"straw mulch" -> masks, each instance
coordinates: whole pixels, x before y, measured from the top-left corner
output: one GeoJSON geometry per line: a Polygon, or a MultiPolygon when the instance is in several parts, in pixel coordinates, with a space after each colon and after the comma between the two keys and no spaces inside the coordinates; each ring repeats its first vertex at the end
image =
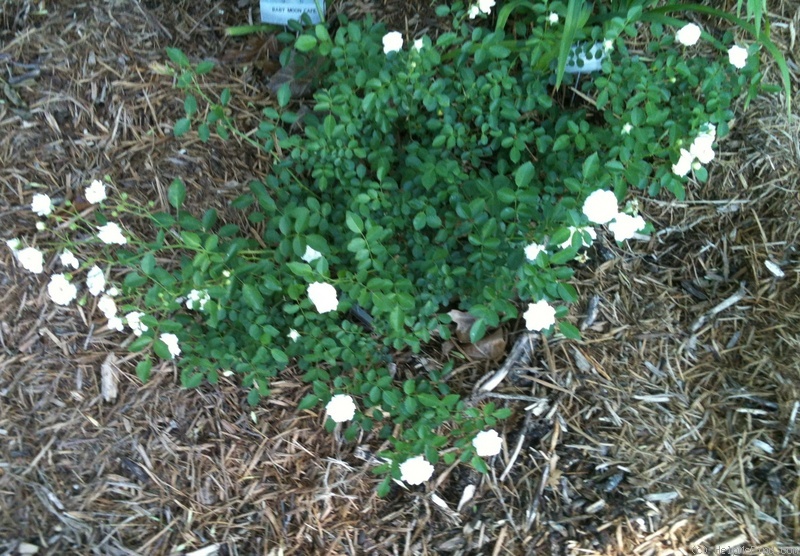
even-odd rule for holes
{"type": "MultiPolygon", "coordinates": [[[[94,300],[82,307],[59,308],[48,301],[44,279],[19,269],[8,249],[0,248],[0,553],[146,555],[356,554],[631,555],[690,554],[695,545],[772,548],[800,545],[798,410],[800,406],[800,192],[800,124],[784,114],[781,96],[759,98],[736,120],[732,135],[723,141],[708,184],[690,186],[686,201],[640,198],[642,212],[658,230],[649,241],[618,248],[608,241],[579,272],[576,282],[583,300],[573,311],[576,324],[584,324],[582,342],[551,341],[535,350],[532,362],[496,391],[529,401],[495,400],[515,410],[503,429],[507,447],[484,478],[463,468],[441,468],[426,487],[395,488],[385,501],[374,497],[377,481],[352,445],[322,431],[323,414],[292,410],[307,390],[291,369],[274,384],[274,395],[252,410],[234,382],[185,392],[170,365],[159,367],[144,387],[135,377],[120,335],[106,330],[94,300]],[[103,370],[117,381],[117,399],[107,403],[100,392],[103,370]],[[457,512],[458,501],[468,485],[477,487],[475,497],[457,512]],[[450,509],[434,504],[434,492],[450,509]],[[783,270],[777,278],[767,262],[783,270]]],[[[235,115],[243,129],[255,127],[260,109],[271,102],[264,83],[277,68],[277,46],[266,38],[228,39],[222,29],[257,18],[256,2],[35,1],[15,0],[0,6],[0,228],[2,239],[32,236],[36,219],[27,208],[36,191],[71,200],[91,180],[108,174],[121,192],[165,206],[165,185],[178,176],[187,182],[189,207],[200,213],[211,205],[224,212],[228,202],[269,169],[267,157],[233,141],[200,143],[195,134],[173,139],[170,126],[182,113],[182,100],[169,78],[155,72],[167,46],[182,47],[194,61],[211,57],[221,63],[207,80],[212,89],[232,88],[235,115]]],[[[434,25],[427,2],[332,2],[331,12],[379,14],[412,36],[434,25]]],[[[795,31],[800,23],[798,2],[784,2],[772,5],[773,37],[789,55],[797,91],[795,31]]],[[[453,380],[466,389],[498,362],[464,365],[453,380]]],[[[521,328],[504,330],[512,343],[521,328]]],[[[51,253],[49,270],[59,268],[51,253]]]]}

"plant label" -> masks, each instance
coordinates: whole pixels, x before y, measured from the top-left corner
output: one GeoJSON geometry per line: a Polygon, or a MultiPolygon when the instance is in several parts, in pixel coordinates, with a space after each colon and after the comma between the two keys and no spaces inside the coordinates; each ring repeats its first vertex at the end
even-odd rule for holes
{"type": "Polygon", "coordinates": [[[262,23],[285,25],[291,20],[300,20],[303,13],[307,13],[311,19],[312,23],[316,24],[321,22],[321,13],[324,14],[325,6],[325,0],[260,0],[261,19],[262,23]]]}

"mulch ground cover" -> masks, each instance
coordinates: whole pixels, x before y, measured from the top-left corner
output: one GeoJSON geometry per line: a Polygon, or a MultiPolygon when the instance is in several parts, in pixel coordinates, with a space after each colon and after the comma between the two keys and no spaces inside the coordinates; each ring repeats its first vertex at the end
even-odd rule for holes
{"type": "MultiPolygon", "coordinates": [[[[105,329],[94,299],[83,306],[59,307],[48,301],[45,279],[18,268],[9,249],[0,248],[0,552],[9,554],[382,555],[452,554],[643,555],[692,554],[695,546],[759,547],[765,555],[800,544],[800,242],[800,119],[786,114],[784,97],[764,95],[738,115],[716,158],[707,184],[690,184],[685,201],[639,196],[641,212],[657,229],[650,239],[621,247],[603,239],[574,281],[582,300],[571,312],[583,340],[536,343],[531,363],[498,388],[495,403],[513,408],[514,416],[503,424],[505,447],[485,477],[462,467],[438,468],[431,482],[377,498],[368,453],[379,445],[344,442],[324,431],[322,412],[293,410],[308,389],[290,367],[273,385],[273,395],[252,409],[234,381],[184,391],[171,364],[157,367],[147,385],[138,382],[122,335],[105,329]],[[108,403],[101,394],[102,367],[117,377],[118,396],[108,403]],[[474,498],[458,507],[465,489],[475,488],[474,498]]],[[[255,129],[260,109],[274,102],[266,84],[278,67],[278,45],[270,36],[226,37],[225,27],[258,20],[257,2],[107,0],[42,2],[13,0],[0,7],[0,239],[33,238],[36,216],[28,209],[34,192],[77,201],[88,182],[109,175],[119,192],[166,208],[166,185],[178,176],[188,184],[187,207],[199,215],[212,205],[233,220],[228,203],[269,170],[269,157],[237,141],[201,143],[194,132],[176,140],[171,127],[183,114],[183,99],[160,69],[168,45],[182,48],[192,60],[214,59],[219,65],[206,79],[210,91],[233,90],[232,113],[241,129],[255,129]]],[[[375,15],[412,37],[436,29],[429,2],[333,1],[328,14],[375,15]]],[[[773,38],[788,57],[795,92],[798,80],[796,31],[800,25],[800,3],[770,2],[773,38]]],[[[453,380],[468,388],[502,362],[472,359],[456,348],[447,356],[460,358],[453,380]]],[[[436,366],[445,356],[433,346],[413,362],[436,366]]],[[[777,71],[764,55],[766,78],[777,82],[777,71]]],[[[502,329],[511,346],[523,326],[502,329]]]]}

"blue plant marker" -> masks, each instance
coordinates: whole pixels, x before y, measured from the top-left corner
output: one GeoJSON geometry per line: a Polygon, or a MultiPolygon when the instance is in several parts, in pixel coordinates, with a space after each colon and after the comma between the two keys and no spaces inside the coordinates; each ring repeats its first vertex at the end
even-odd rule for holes
{"type": "Polygon", "coordinates": [[[285,25],[291,20],[299,20],[303,13],[307,13],[311,19],[312,23],[316,24],[321,22],[321,14],[324,15],[325,5],[325,0],[260,0],[261,19],[262,23],[285,25]],[[322,14],[318,11],[322,9],[322,14]]]}

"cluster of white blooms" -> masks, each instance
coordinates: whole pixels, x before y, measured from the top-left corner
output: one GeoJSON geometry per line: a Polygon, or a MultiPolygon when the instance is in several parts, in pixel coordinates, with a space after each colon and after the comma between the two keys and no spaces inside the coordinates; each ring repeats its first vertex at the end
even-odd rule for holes
{"type": "Polygon", "coordinates": [[[114,244],[123,245],[127,243],[127,240],[123,234],[121,228],[117,223],[110,222],[98,228],[98,238],[106,244],[114,244]]]}
{"type": "Polygon", "coordinates": [[[421,455],[409,459],[400,464],[401,479],[411,485],[418,485],[428,480],[433,475],[434,467],[421,455]]]}
{"type": "Polygon", "coordinates": [[[388,33],[384,36],[382,40],[384,53],[388,54],[392,52],[396,52],[401,50],[403,45],[403,38],[401,32],[393,31],[388,33]]]}
{"type": "Polygon", "coordinates": [[[502,448],[503,442],[496,430],[491,429],[491,430],[479,432],[472,442],[478,456],[485,457],[490,457],[499,454],[502,448]]]}
{"type": "Polygon", "coordinates": [[[716,129],[713,124],[707,123],[695,139],[688,150],[681,148],[678,162],[672,165],[672,172],[679,176],[685,176],[693,167],[695,160],[702,164],[707,164],[715,157],[715,153],[713,149],[713,144],[716,139],[716,129]]]}
{"type": "Polygon", "coordinates": [[[305,254],[301,257],[305,262],[310,263],[322,257],[322,254],[318,251],[309,246],[306,246],[305,254]]]}
{"type": "Polygon", "coordinates": [[[541,244],[535,243],[531,243],[524,248],[524,252],[527,260],[531,261],[531,262],[535,261],[539,254],[546,251],[546,246],[541,244]]]}
{"type": "Polygon", "coordinates": [[[693,23],[690,23],[681,28],[675,35],[677,41],[686,46],[692,46],[697,43],[701,35],[701,30],[699,26],[693,23]]]}
{"type": "Polygon", "coordinates": [[[64,250],[60,257],[61,264],[66,267],[70,267],[74,269],[78,269],[80,265],[79,261],[72,252],[68,250],[64,250]]]}
{"type": "Polygon", "coordinates": [[[353,399],[351,396],[344,394],[338,394],[333,396],[326,406],[326,411],[329,417],[334,421],[338,423],[344,422],[353,419],[357,408],[353,399]]]}
{"type": "Polygon", "coordinates": [[[145,332],[149,330],[148,326],[141,322],[141,317],[144,316],[144,313],[136,311],[126,313],[125,319],[128,325],[137,337],[141,336],[143,332],[145,332]]]}
{"type": "Polygon", "coordinates": [[[60,305],[68,305],[77,297],[77,287],[71,284],[64,274],[56,274],[51,277],[47,288],[49,297],[55,302],[60,305]]]}
{"type": "MultiPolygon", "coordinates": [[[[607,224],[610,230],[614,235],[616,241],[624,241],[633,237],[635,233],[644,228],[646,224],[641,216],[633,216],[619,211],[615,194],[611,191],[597,190],[589,195],[583,205],[583,212],[590,221],[599,224],[607,224]]],[[[593,240],[597,237],[592,235],[593,240]]]]}
{"type": "Polygon", "coordinates": [[[107,198],[106,192],[106,188],[102,181],[98,180],[94,180],[85,190],[85,196],[87,201],[92,204],[96,204],[102,202],[107,198]]]}
{"type": "Polygon", "coordinates": [[[44,194],[34,194],[32,201],[31,208],[33,212],[40,216],[46,216],[52,213],[53,207],[53,203],[51,199],[48,195],[44,194]]]}
{"type": "Polygon", "coordinates": [[[207,290],[200,290],[192,289],[187,296],[186,301],[186,307],[191,310],[203,310],[206,304],[210,300],[210,296],[207,290]]]}
{"type": "Polygon", "coordinates": [[[547,329],[555,324],[555,308],[543,299],[537,302],[529,304],[527,309],[523,316],[526,323],[526,328],[530,331],[541,331],[547,329]]]}
{"type": "Polygon", "coordinates": [[[336,289],[332,285],[325,283],[316,282],[309,284],[307,290],[309,298],[312,302],[319,313],[325,313],[336,310],[338,306],[338,302],[336,289]]]}
{"type": "Polygon", "coordinates": [[[478,0],[477,4],[471,6],[468,15],[470,19],[474,19],[480,14],[488,15],[491,13],[491,9],[495,6],[495,0],[478,0]]]}
{"type": "Polygon", "coordinates": [[[181,350],[178,343],[178,338],[175,334],[169,333],[161,333],[159,338],[167,347],[170,355],[173,359],[181,354],[181,350]]]}

